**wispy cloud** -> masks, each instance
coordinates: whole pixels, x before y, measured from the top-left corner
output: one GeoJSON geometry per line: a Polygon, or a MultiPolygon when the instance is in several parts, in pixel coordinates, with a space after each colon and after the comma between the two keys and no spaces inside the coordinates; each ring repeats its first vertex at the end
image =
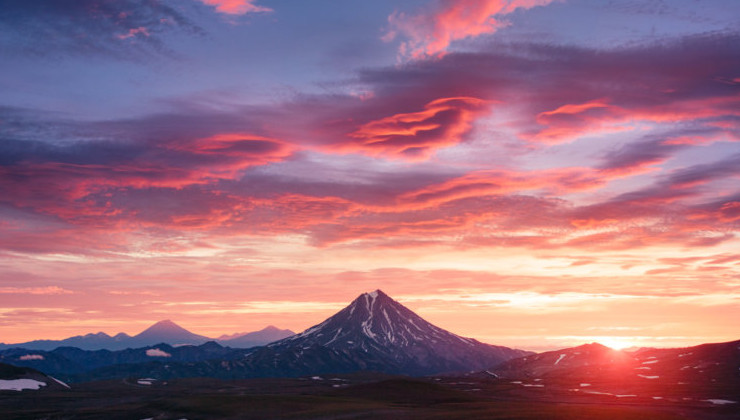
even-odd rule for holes
{"type": "Polygon", "coordinates": [[[255,0],[199,0],[206,4],[215,7],[218,12],[233,15],[241,15],[249,13],[270,12],[273,10],[263,6],[257,5],[255,0]]]}
{"type": "Polygon", "coordinates": [[[77,55],[103,55],[125,59],[137,59],[143,54],[161,54],[169,51],[163,35],[169,32],[202,33],[202,29],[177,9],[159,1],[147,0],[42,0],[31,3],[20,0],[9,0],[4,2],[0,15],[0,28],[5,34],[1,41],[4,49],[19,54],[47,55],[57,57],[68,54],[77,55]]]}
{"type": "Polygon", "coordinates": [[[388,17],[389,29],[384,36],[384,40],[388,41],[398,38],[404,39],[401,43],[399,53],[400,57],[417,59],[429,57],[442,57],[451,43],[460,40],[493,33],[508,24],[503,17],[519,9],[527,9],[537,6],[547,5],[553,0],[450,0],[448,1],[439,1],[427,11],[410,14],[396,11],[388,17]]]}
{"type": "Polygon", "coordinates": [[[70,294],[74,293],[73,291],[56,286],[48,286],[44,287],[0,287],[0,294],[19,294],[42,295],[57,295],[70,294]]]}

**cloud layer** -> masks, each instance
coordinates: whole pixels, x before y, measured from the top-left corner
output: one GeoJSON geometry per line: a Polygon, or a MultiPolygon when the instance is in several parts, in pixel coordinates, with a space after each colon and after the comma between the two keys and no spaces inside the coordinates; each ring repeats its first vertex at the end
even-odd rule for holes
{"type": "Polygon", "coordinates": [[[210,325],[228,325],[237,332],[247,327],[223,315],[254,314],[254,330],[270,323],[297,330],[327,315],[360,292],[380,287],[435,321],[460,333],[492,337],[536,336],[543,327],[554,337],[576,337],[622,331],[640,335],[729,337],[730,322],[704,310],[709,307],[736,312],[740,207],[740,34],[716,16],[733,5],[719,2],[700,10],[683,1],[664,11],[577,1],[431,1],[412,6],[378,2],[362,2],[362,8],[313,3],[195,0],[186,2],[81,0],[34,3],[11,1],[0,12],[0,48],[14,58],[0,73],[0,189],[0,327],[8,330],[29,320],[58,334],[76,327],[123,329],[180,313],[205,335],[210,325]],[[470,329],[475,319],[511,319],[511,327],[470,329]],[[634,40],[646,15],[656,34],[634,40]],[[615,313],[631,315],[621,325],[611,325],[615,313]],[[598,36],[623,27],[618,32],[617,41],[598,36]]]}

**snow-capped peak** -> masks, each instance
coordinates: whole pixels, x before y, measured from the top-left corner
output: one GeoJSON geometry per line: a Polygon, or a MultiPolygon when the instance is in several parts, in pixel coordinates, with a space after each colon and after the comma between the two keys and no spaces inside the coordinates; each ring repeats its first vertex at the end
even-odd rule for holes
{"type": "Polygon", "coordinates": [[[362,369],[413,371],[418,368],[418,373],[433,371],[454,370],[463,366],[484,365],[494,360],[498,362],[521,355],[520,351],[487,345],[472,339],[461,337],[433,325],[387,295],[379,289],[358,295],[349,305],[321,323],[291,337],[269,344],[270,354],[300,354],[304,352],[325,351],[341,359],[345,358],[372,359],[381,365],[369,365],[362,362],[362,369]],[[436,367],[430,370],[427,365],[436,367]]]}
{"type": "Polygon", "coordinates": [[[365,348],[369,346],[383,346],[394,345],[404,347],[413,346],[420,342],[441,343],[451,340],[467,346],[474,346],[474,340],[463,338],[432,325],[401,304],[395,301],[380,290],[376,290],[359,295],[351,304],[326,321],[288,339],[292,341],[308,338],[317,344],[335,347],[365,348]]]}

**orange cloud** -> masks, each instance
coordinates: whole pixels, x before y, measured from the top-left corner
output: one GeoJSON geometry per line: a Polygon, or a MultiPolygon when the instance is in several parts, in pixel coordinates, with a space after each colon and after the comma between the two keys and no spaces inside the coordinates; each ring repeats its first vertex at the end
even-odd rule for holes
{"type": "Polygon", "coordinates": [[[385,41],[390,41],[400,34],[409,39],[401,43],[400,52],[401,56],[417,59],[428,57],[442,57],[451,42],[494,32],[500,28],[506,26],[507,22],[499,20],[495,17],[508,14],[517,9],[527,9],[548,4],[553,0],[455,0],[442,2],[438,8],[430,13],[423,13],[412,15],[396,12],[389,16],[390,29],[384,37],[385,41]]]}
{"type": "Polygon", "coordinates": [[[0,294],[19,294],[42,295],[53,295],[68,294],[72,294],[75,292],[56,286],[48,286],[46,287],[4,287],[0,288],[0,294]]]}
{"type": "Polygon", "coordinates": [[[226,14],[241,15],[249,13],[264,12],[271,12],[273,9],[253,4],[255,0],[200,0],[205,4],[214,6],[218,12],[226,14]]]}

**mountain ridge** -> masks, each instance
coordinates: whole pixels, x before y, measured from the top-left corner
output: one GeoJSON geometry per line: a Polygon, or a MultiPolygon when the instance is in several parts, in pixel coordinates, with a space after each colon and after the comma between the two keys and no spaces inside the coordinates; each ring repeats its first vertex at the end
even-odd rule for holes
{"type": "Polygon", "coordinates": [[[165,319],[154,323],[139,333],[133,336],[120,332],[113,336],[104,332],[90,333],[74,336],[59,340],[51,340],[43,339],[11,344],[0,343],[0,350],[15,348],[22,348],[30,350],[37,350],[50,351],[60,347],[74,347],[84,350],[108,350],[113,351],[139,348],[164,343],[172,345],[199,345],[211,341],[216,341],[222,345],[237,348],[243,348],[259,346],[293,335],[293,331],[287,329],[283,330],[273,326],[269,326],[257,331],[239,333],[233,339],[211,338],[193,333],[169,319],[165,319]]]}

